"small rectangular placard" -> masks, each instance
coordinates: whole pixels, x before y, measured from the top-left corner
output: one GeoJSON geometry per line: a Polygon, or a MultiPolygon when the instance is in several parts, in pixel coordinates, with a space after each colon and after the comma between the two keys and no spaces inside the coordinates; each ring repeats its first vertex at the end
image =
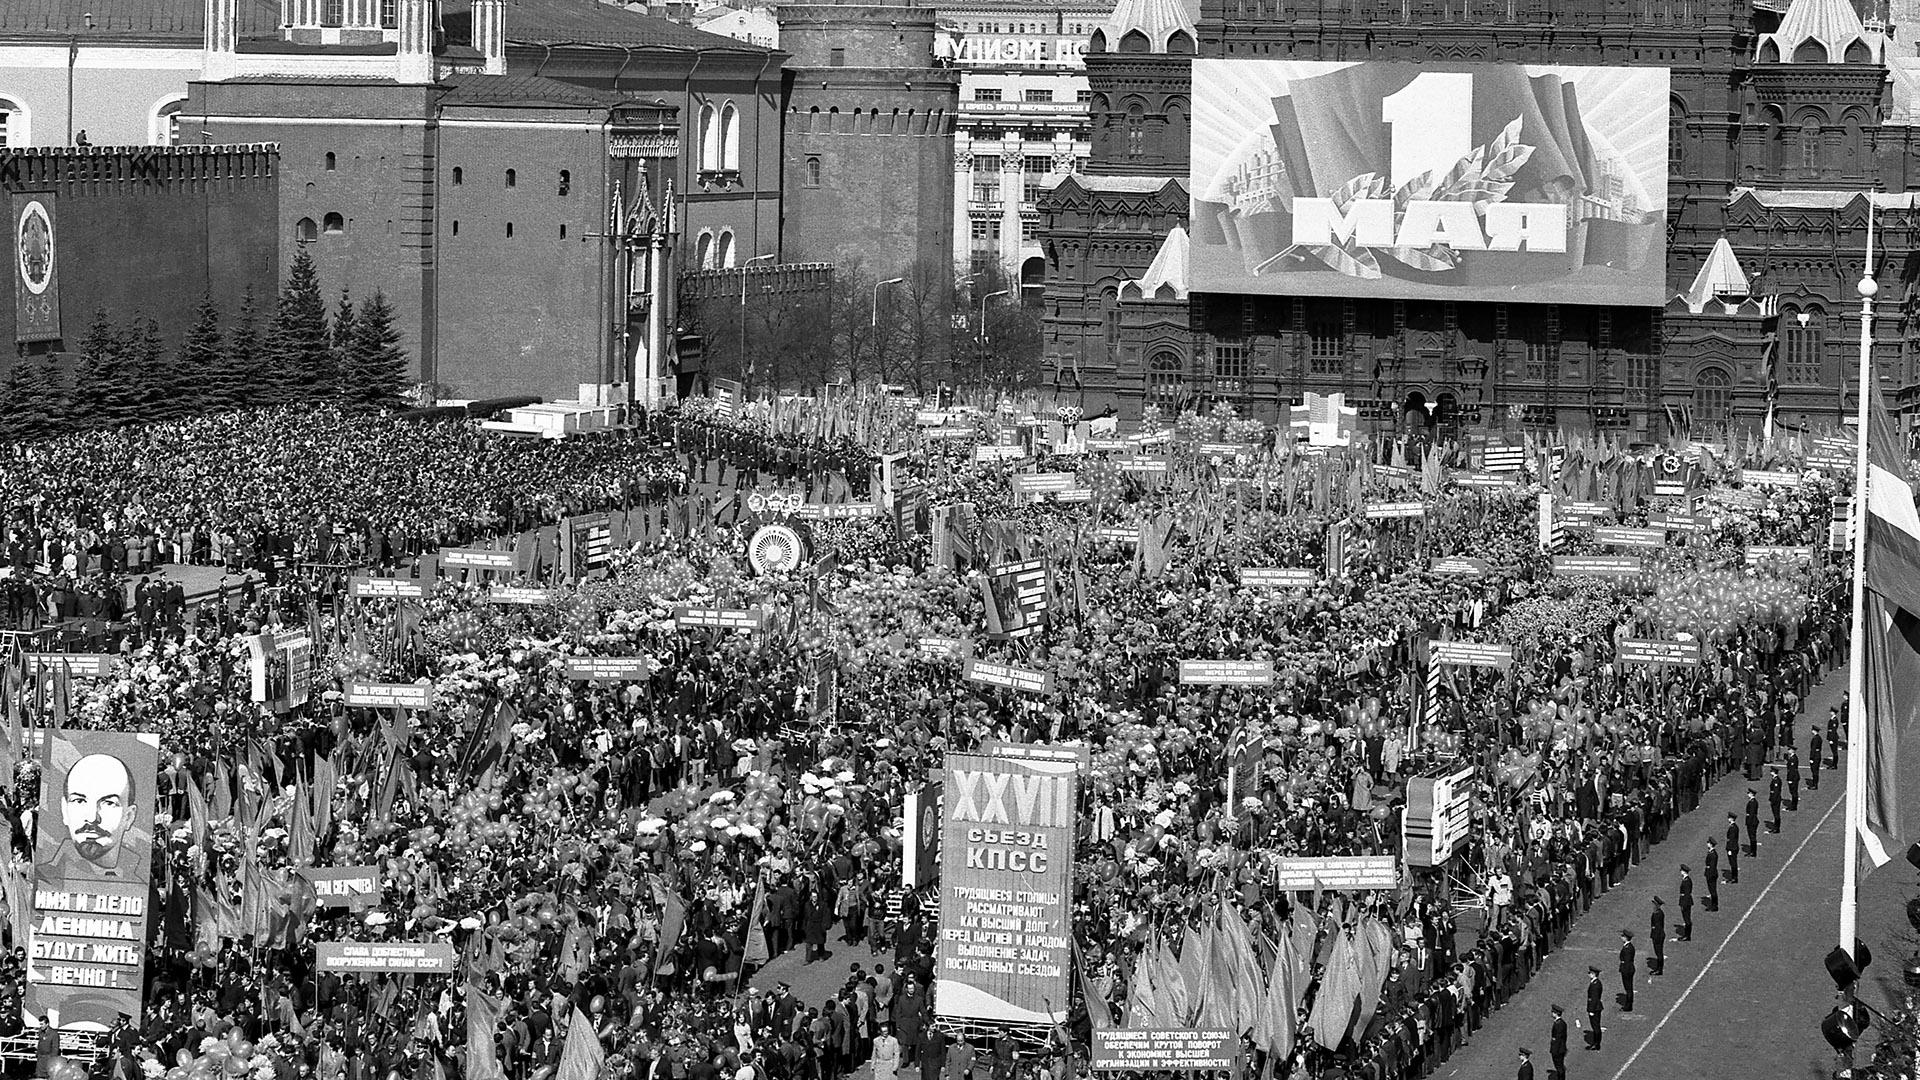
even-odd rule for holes
{"type": "Polygon", "coordinates": [[[118,660],[117,655],[106,653],[26,653],[25,658],[29,673],[36,674],[54,672],[64,668],[69,676],[76,678],[105,678],[112,675],[118,660]]]}
{"type": "Polygon", "coordinates": [[[1270,661],[1200,660],[1181,660],[1179,668],[1179,682],[1185,685],[1271,685],[1274,681],[1274,667],[1270,661]]]}
{"type": "Polygon", "coordinates": [[[613,682],[646,680],[652,676],[652,662],[645,656],[631,657],[568,657],[565,671],[567,678],[576,681],[606,681],[613,682]]]}
{"type": "Polygon", "coordinates": [[[1814,555],[1814,548],[1809,546],[1775,545],[1749,545],[1745,551],[1745,564],[1751,566],[1764,561],[1787,561],[1812,562],[1814,555]]]}
{"type": "Polygon", "coordinates": [[[1451,556],[1434,560],[1430,571],[1438,576],[1469,577],[1477,577],[1486,575],[1491,567],[1485,559],[1468,556],[1451,556]]]}
{"type": "Polygon", "coordinates": [[[1646,639],[1623,639],[1615,652],[1618,662],[1660,665],[1676,665],[1697,666],[1701,660],[1701,648],[1699,642],[1686,642],[1646,639]]]}
{"type": "Polygon", "coordinates": [[[1434,664],[1475,667],[1488,667],[1504,669],[1510,665],[1512,660],[1512,649],[1504,645],[1450,641],[1434,641],[1432,645],[1431,659],[1434,664]]]}
{"type": "Polygon", "coordinates": [[[1311,587],[1315,582],[1314,570],[1302,568],[1262,567],[1248,567],[1240,570],[1240,582],[1243,587],[1254,588],[1298,588],[1311,587]]]}
{"type": "Polygon", "coordinates": [[[1232,1031],[1224,1029],[1096,1029],[1092,1033],[1091,1069],[1095,1071],[1166,1071],[1185,1072],[1227,1070],[1233,1066],[1239,1043],[1232,1031]]]}
{"type": "Polygon", "coordinates": [[[516,565],[514,552],[474,548],[445,548],[438,553],[442,566],[468,568],[497,571],[512,571],[516,565]]]}
{"type": "Polygon", "coordinates": [[[1279,859],[1274,874],[1274,887],[1280,891],[1309,891],[1319,889],[1347,891],[1395,889],[1399,885],[1397,857],[1392,855],[1373,856],[1313,857],[1292,857],[1279,859]]]}
{"type": "Polygon", "coordinates": [[[345,693],[345,704],[356,707],[431,709],[433,705],[433,689],[432,684],[348,682],[345,693]]]}
{"type": "Polygon", "coordinates": [[[1039,671],[1010,665],[996,664],[967,659],[962,676],[967,681],[1011,689],[1026,693],[1045,694],[1051,691],[1051,674],[1039,671]]]}
{"type": "Polygon", "coordinates": [[[1416,501],[1402,501],[1367,504],[1364,508],[1364,517],[1371,519],[1409,518],[1425,516],[1426,508],[1425,503],[1416,501]]]}
{"type": "Polygon", "coordinates": [[[703,627],[760,630],[764,626],[765,612],[759,609],[731,609],[681,607],[673,609],[676,628],[703,627]]]}
{"type": "Polygon", "coordinates": [[[535,587],[517,587],[497,586],[487,592],[486,598],[490,603],[502,605],[521,605],[536,606],[546,604],[549,600],[549,593],[547,589],[535,587]]]}
{"type": "Polygon", "coordinates": [[[316,967],[323,972],[362,972],[429,973],[441,974],[454,972],[457,955],[454,945],[449,942],[317,942],[316,947],[316,967]]]}
{"type": "Polygon", "coordinates": [[[1607,556],[1557,555],[1552,558],[1552,572],[1557,575],[1571,575],[1624,577],[1642,574],[1643,567],[1641,558],[1637,556],[1607,556]]]}
{"type": "Polygon", "coordinates": [[[1636,548],[1657,548],[1663,546],[1666,541],[1664,530],[1657,528],[1638,528],[1614,526],[1604,526],[1594,529],[1593,542],[1599,545],[1636,548]]]}
{"type": "Polygon", "coordinates": [[[351,595],[357,599],[388,598],[423,599],[427,593],[423,582],[411,579],[361,576],[354,576],[351,581],[351,595]]]}

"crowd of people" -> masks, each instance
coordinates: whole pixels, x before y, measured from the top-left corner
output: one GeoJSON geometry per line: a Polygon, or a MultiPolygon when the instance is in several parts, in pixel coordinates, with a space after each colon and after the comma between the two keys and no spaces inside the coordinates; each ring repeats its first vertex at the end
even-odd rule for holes
{"type": "MultiPolygon", "coordinates": [[[[1089,1028],[1126,1021],[1145,955],[1184,946],[1222,910],[1305,959],[1283,1023],[1249,1027],[1239,1070],[1283,1076],[1419,1076],[1458,1047],[1721,773],[1785,752],[1797,708],[1844,641],[1844,569],[1823,555],[1833,481],[1810,472],[1798,486],[1749,489],[1703,462],[1686,502],[1705,523],[1624,579],[1557,575],[1540,541],[1538,493],[1589,498],[1603,484],[1612,521],[1635,526],[1676,503],[1653,501],[1634,455],[1583,445],[1555,466],[1536,453],[1506,486],[1460,484],[1469,449],[1400,444],[1306,453],[1229,414],[1171,424],[1163,471],[1121,469],[1109,452],[1054,455],[1041,439],[1025,463],[978,464],[974,443],[1032,438],[1014,419],[957,415],[973,438],[915,438],[911,411],[801,436],[749,410],[653,416],[645,433],[541,443],[489,439],[473,427],[278,411],[100,433],[33,449],[7,477],[15,581],[136,577],[167,561],[270,562],[283,588],[219,594],[214,617],[132,628],[115,674],[73,682],[67,724],[159,733],[163,752],[154,877],[168,896],[141,1018],[114,1032],[99,1068],[178,1080],[245,1075],[544,1080],[585,1051],[572,1026],[590,1023],[600,1074],[628,1080],[826,1080],[919,1067],[922,1077],[1068,1075],[1085,1067],[1089,1028]],[[936,1015],[938,904],[902,884],[903,797],[944,755],[995,740],[1086,744],[1074,879],[1074,928],[1088,990],[1054,1032],[986,1032],[936,1015]],[[488,582],[446,579],[424,599],[319,605],[302,564],[403,565],[406,555],[686,490],[689,464],[716,456],[772,491],[832,469],[861,494],[925,505],[927,511],[806,522],[812,557],[793,573],[754,573],[744,548],[761,517],[649,539],[531,606],[488,603],[488,582]],[[1295,855],[1401,854],[1408,780],[1464,766],[1474,774],[1471,837],[1440,869],[1402,868],[1399,889],[1343,895],[1274,890],[1276,861],[1295,855]],[[243,637],[277,627],[310,628],[315,658],[310,701],[281,712],[251,699],[243,637]],[[462,959],[455,977],[316,973],[314,941],[449,941],[462,959]],[[1044,629],[1004,641],[985,634],[992,565],[1041,558],[1051,569],[1044,629]],[[809,964],[858,945],[866,950],[843,986],[814,1001],[756,973],[795,949],[809,964]],[[355,910],[314,908],[298,866],[376,866],[379,901],[355,910]],[[927,639],[1052,676],[1042,697],[982,687],[963,678],[963,657],[927,639]],[[431,683],[434,707],[403,714],[344,705],[352,680],[431,683]],[[1180,660],[1270,660],[1272,687],[1184,686],[1180,660]],[[1430,642],[1507,644],[1506,669],[1445,668],[1434,693],[1423,684],[1430,642]],[[1698,642],[1699,666],[1629,666],[1614,655],[1627,637],[1698,642]],[[648,675],[612,684],[567,677],[570,658],[646,656],[648,675]],[[1323,978],[1343,941],[1378,941],[1379,960],[1358,983],[1323,978]],[[682,626],[678,606],[762,610],[757,631],[682,626]],[[1083,501],[1025,495],[1012,475],[1074,471],[1083,501]],[[1245,567],[1314,567],[1305,588],[1243,587],[1245,567]],[[1811,546],[1815,557],[1747,563],[1755,543],[1811,546]],[[867,466],[897,448],[899,476],[868,492],[867,466]],[[1229,762],[1252,744],[1254,784],[1229,790],[1229,762]],[[1368,504],[1421,501],[1420,517],[1370,519],[1368,504]],[[1478,559],[1469,575],[1437,566],[1454,555],[1478,559]],[[243,903],[259,881],[277,903],[243,903]]],[[[7,802],[23,837],[40,781],[29,760],[7,802]]],[[[1559,554],[1596,550],[1576,527],[1559,554]]]]}

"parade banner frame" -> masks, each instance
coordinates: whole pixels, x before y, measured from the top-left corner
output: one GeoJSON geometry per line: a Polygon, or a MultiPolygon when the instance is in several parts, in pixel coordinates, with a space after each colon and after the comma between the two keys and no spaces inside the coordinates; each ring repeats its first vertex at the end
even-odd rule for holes
{"type": "Polygon", "coordinates": [[[1272,882],[1274,889],[1285,892],[1309,891],[1319,889],[1344,891],[1391,890],[1399,886],[1398,857],[1391,855],[1367,856],[1295,857],[1280,858],[1275,862],[1272,882]]]}
{"type": "Polygon", "coordinates": [[[935,1016],[942,1020],[1016,1026],[1057,1024],[1065,1020],[1072,982],[1071,930],[1073,847],[1077,825],[1077,782],[1082,750],[1033,746],[1033,750],[1067,752],[1026,755],[1010,744],[1003,754],[947,754],[942,770],[940,935],[936,945],[935,1016]]]}
{"type": "Polygon", "coordinates": [[[1651,639],[1622,639],[1616,649],[1615,657],[1617,662],[1651,665],[1687,666],[1698,667],[1702,661],[1702,649],[1699,641],[1687,642],[1651,639]]]}
{"type": "Polygon", "coordinates": [[[324,973],[454,974],[458,965],[458,952],[450,942],[318,942],[315,946],[315,970],[324,973]]]}
{"type": "Polygon", "coordinates": [[[1199,1072],[1230,1070],[1238,1054],[1240,1041],[1230,1029],[1163,1029],[1095,1028],[1092,1033],[1090,1067],[1094,1072],[1149,1071],[1199,1072]]]}
{"type": "Polygon", "coordinates": [[[1317,583],[1316,572],[1309,568],[1269,567],[1244,567],[1239,572],[1239,583],[1244,588],[1311,588],[1317,583]]]}
{"type": "Polygon", "coordinates": [[[1179,684],[1192,686],[1225,685],[1265,686],[1273,684],[1276,678],[1273,661],[1251,661],[1204,659],[1179,660],[1179,684]]]}
{"type": "Polygon", "coordinates": [[[398,708],[414,710],[431,710],[434,706],[434,687],[430,684],[406,683],[374,683],[348,681],[343,696],[344,704],[351,707],[386,708],[398,708]]]}
{"type": "Polygon", "coordinates": [[[151,860],[160,741],[159,734],[67,729],[47,732],[40,749],[43,781],[35,837],[25,1008],[38,1017],[55,1011],[62,1027],[84,1024],[112,1025],[123,1012],[138,1026],[142,1013],[148,945],[151,860]]]}
{"type": "Polygon", "coordinates": [[[298,867],[295,871],[313,887],[316,907],[361,909],[376,906],[384,893],[380,867],[372,865],[336,867],[298,867]]]}

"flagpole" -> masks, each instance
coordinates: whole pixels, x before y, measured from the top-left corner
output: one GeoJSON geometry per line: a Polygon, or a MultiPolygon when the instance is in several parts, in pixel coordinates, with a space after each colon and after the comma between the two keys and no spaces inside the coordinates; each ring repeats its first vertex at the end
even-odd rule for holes
{"type": "Polygon", "coordinates": [[[1857,424],[1856,469],[1853,499],[1853,573],[1851,597],[1849,688],[1850,704],[1847,720],[1847,744],[1844,857],[1838,945],[1852,958],[1858,941],[1858,888],[1860,832],[1864,826],[1865,734],[1864,662],[1866,649],[1865,592],[1865,555],[1867,529],[1869,406],[1874,388],[1871,356],[1873,299],[1879,289],[1873,275],[1873,205],[1869,194],[1867,209],[1867,252],[1864,273],[1856,288],[1861,298],[1860,357],[1856,408],[1857,424]]]}

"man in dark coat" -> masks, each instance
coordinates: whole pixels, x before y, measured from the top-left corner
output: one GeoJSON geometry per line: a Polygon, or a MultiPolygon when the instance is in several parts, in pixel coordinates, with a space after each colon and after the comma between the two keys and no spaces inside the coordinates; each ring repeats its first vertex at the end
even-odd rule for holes
{"type": "Polygon", "coordinates": [[[1755,789],[1748,788],[1745,810],[1745,819],[1748,842],[1747,854],[1751,857],[1757,857],[1758,844],[1757,839],[1760,818],[1759,801],[1755,789]]]}
{"type": "Polygon", "coordinates": [[[1515,1080],[1534,1080],[1535,1076],[1533,1067],[1531,1063],[1531,1051],[1523,1047],[1518,1049],[1519,1064],[1515,1080]]]}
{"type": "Polygon", "coordinates": [[[1823,745],[1820,727],[1816,724],[1811,726],[1808,760],[1810,772],[1808,786],[1810,790],[1817,790],[1819,786],[1819,778],[1822,765],[1823,745]]]}
{"type": "Polygon", "coordinates": [[[1664,964],[1664,947],[1666,939],[1665,913],[1662,899],[1657,895],[1652,898],[1649,927],[1651,955],[1649,970],[1650,976],[1659,976],[1663,974],[1664,964]]]}
{"type": "Polygon", "coordinates": [[[1618,969],[1621,977],[1622,991],[1619,996],[1622,1012],[1633,1013],[1635,964],[1636,952],[1631,930],[1621,929],[1621,943],[1618,954],[1618,969]]]}
{"type": "Polygon", "coordinates": [[[1797,812],[1798,808],[1801,775],[1800,762],[1797,749],[1790,746],[1787,748],[1786,779],[1788,795],[1787,810],[1797,812]]]}
{"type": "Polygon", "coordinates": [[[804,919],[807,948],[806,963],[827,959],[833,954],[826,947],[828,933],[834,918],[833,907],[833,896],[823,884],[815,883],[806,893],[804,919]]]}
{"type": "Polygon", "coordinates": [[[1735,815],[1729,811],[1726,829],[1726,843],[1727,867],[1726,880],[1730,883],[1739,883],[1738,868],[1740,849],[1738,824],[1735,815]]]}
{"type": "Polygon", "coordinates": [[[1681,867],[1680,901],[1681,923],[1675,937],[1680,941],[1690,941],[1692,929],[1692,911],[1694,904],[1693,882],[1688,868],[1684,863],[1681,867]]]}
{"type": "Polygon", "coordinates": [[[1719,909],[1718,888],[1719,871],[1718,866],[1718,852],[1714,841],[1709,837],[1704,871],[1706,884],[1705,910],[1715,912],[1719,909]]]}
{"type": "Polygon", "coordinates": [[[1777,765],[1772,768],[1769,783],[1769,804],[1771,816],[1768,832],[1772,834],[1780,834],[1782,827],[1782,818],[1783,792],[1782,775],[1777,765]]]}
{"type": "Polygon", "coordinates": [[[1597,1051],[1601,1048],[1603,1033],[1601,1022],[1604,992],[1598,967],[1589,965],[1589,980],[1586,991],[1588,1024],[1584,1033],[1586,1050],[1597,1051]]]}
{"type": "Polygon", "coordinates": [[[1561,1005],[1554,1004],[1551,1009],[1553,1019],[1551,1029],[1549,1050],[1552,1063],[1551,1080],[1565,1080],[1566,1074],[1565,1058],[1568,1050],[1568,1028],[1561,1005]]]}

